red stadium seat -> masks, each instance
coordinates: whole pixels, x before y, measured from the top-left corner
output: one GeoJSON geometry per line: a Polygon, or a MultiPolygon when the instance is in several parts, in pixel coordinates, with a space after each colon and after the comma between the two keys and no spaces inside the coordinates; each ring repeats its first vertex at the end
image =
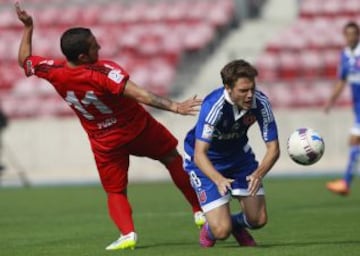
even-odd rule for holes
{"type": "Polygon", "coordinates": [[[324,16],[328,16],[329,18],[333,18],[340,14],[339,13],[343,14],[343,8],[344,4],[337,0],[326,0],[328,1],[323,1],[325,2],[321,5],[322,7],[322,13],[324,16]]]}
{"type": "Polygon", "coordinates": [[[259,80],[262,81],[268,82],[272,82],[278,79],[279,77],[279,73],[278,75],[279,69],[279,59],[277,55],[272,53],[265,53],[265,54],[259,57],[256,63],[256,66],[259,72],[259,80]]]}
{"type": "Polygon", "coordinates": [[[0,28],[4,28],[15,27],[20,25],[19,22],[13,12],[13,9],[7,8],[8,9],[3,8],[5,9],[0,10],[0,28]]]}
{"type": "Polygon", "coordinates": [[[340,55],[339,51],[335,50],[329,50],[323,52],[323,56],[322,56],[324,63],[324,77],[328,79],[333,79],[336,77],[337,73],[337,68],[339,61],[340,55]]]}
{"type": "Polygon", "coordinates": [[[95,25],[99,23],[100,21],[100,17],[104,17],[104,10],[102,6],[97,5],[93,4],[95,5],[88,5],[82,6],[82,11],[78,17],[82,24],[89,26],[95,25]]]}
{"type": "Polygon", "coordinates": [[[301,55],[299,60],[301,67],[301,72],[300,76],[305,79],[314,79],[322,76],[323,72],[323,66],[324,68],[322,57],[317,51],[309,50],[305,51],[303,51],[301,55]]]}
{"type": "MultiPolygon", "coordinates": [[[[182,56],[188,51],[200,51],[208,46],[216,37],[216,29],[230,23],[234,16],[234,0],[190,0],[160,1],[153,4],[146,0],[119,2],[121,1],[106,1],[100,4],[91,2],[81,5],[76,1],[65,2],[61,0],[30,0],[26,2],[30,6],[29,12],[36,17],[36,31],[34,35],[34,54],[51,58],[64,58],[60,50],[59,43],[61,34],[70,26],[78,26],[91,27],[101,46],[100,54],[103,58],[116,60],[128,70],[132,78],[139,83],[161,94],[167,94],[171,91],[170,87],[174,80],[176,68],[182,56]]],[[[7,100],[7,107],[13,117],[24,117],[40,115],[68,115],[70,108],[63,104],[58,105],[53,98],[54,89],[38,79],[33,78],[25,79],[23,72],[16,62],[18,44],[13,44],[19,40],[21,25],[13,14],[13,9],[1,9],[0,14],[0,27],[1,33],[0,48],[1,62],[0,71],[0,96],[13,97],[7,100]],[[26,104],[17,107],[16,103],[24,100],[26,104]],[[44,101],[45,108],[40,110],[41,101],[44,101]],[[29,103],[35,104],[28,108],[29,103]]]]}
{"type": "Polygon", "coordinates": [[[37,22],[42,26],[53,26],[58,25],[58,18],[61,12],[58,8],[54,7],[48,7],[37,11],[35,11],[37,12],[33,15],[37,17],[37,22]]]}
{"type": "Polygon", "coordinates": [[[82,11],[80,6],[68,6],[70,7],[65,7],[62,9],[58,10],[58,13],[57,22],[59,25],[72,26],[79,24],[79,17],[82,11]],[[58,14],[62,13],[61,14],[61,15],[58,14]]]}
{"type": "Polygon", "coordinates": [[[302,0],[300,10],[300,16],[303,18],[311,18],[316,15],[320,13],[321,13],[321,5],[320,1],[312,0],[302,0]]]}
{"type": "Polygon", "coordinates": [[[279,78],[286,80],[292,80],[296,78],[300,75],[299,68],[299,66],[300,60],[298,55],[293,53],[288,52],[284,52],[279,54],[279,78]]]}
{"type": "Polygon", "coordinates": [[[360,2],[357,0],[348,0],[346,1],[342,1],[343,8],[344,12],[346,15],[348,19],[352,19],[359,15],[360,11],[360,2]]]}
{"type": "Polygon", "coordinates": [[[122,18],[124,13],[128,11],[127,10],[126,7],[122,6],[118,1],[114,3],[111,3],[100,9],[97,14],[98,16],[98,20],[100,24],[116,24],[120,22],[122,22],[123,18],[122,18]]]}
{"type": "Polygon", "coordinates": [[[171,24],[175,24],[179,21],[184,20],[186,16],[189,9],[191,9],[191,6],[189,6],[188,1],[176,1],[170,5],[169,6],[167,11],[165,15],[165,21],[169,22],[171,24]]]}
{"type": "Polygon", "coordinates": [[[204,23],[199,24],[190,26],[185,26],[183,31],[184,33],[182,38],[185,49],[192,51],[196,51],[207,46],[210,41],[213,40],[214,36],[215,36],[213,27],[210,26],[204,23]]]}
{"type": "MultiPolygon", "coordinates": [[[[296,22],[280,33],[267,43],[265,52],[258,59],[257,66],[260,72],[260,80],[271,85],[279,83],[291,88],[292,94],[296,95],[289,104],[283,102],[274,95],[274,97],[281,102],[280,105],[284,105],[296,107],[321,106],[327,98],[331,92],[331,83],[329,80],[336,80],[338,61],[339,63],[340,50],[345,44],[342,32],[344,25],[350,20],[354,20],[360,22],[360,1],[356,0],[343,1],[339,0],[331,0],[327,1],[319,0],[304,0],[301,2],[300,17],[296,22]],[[279,76],[276,78],[277,67],[276,60],[280,63],[278,68],[279,76]]],[[[347,94],[341,101],[341,105],[349,104],[350,100],[347,94]]],[[[280,94],[288,89],[282,88],[278,92],[275,85],[271,91],[271,95],[275,91],[280,94]]]]}

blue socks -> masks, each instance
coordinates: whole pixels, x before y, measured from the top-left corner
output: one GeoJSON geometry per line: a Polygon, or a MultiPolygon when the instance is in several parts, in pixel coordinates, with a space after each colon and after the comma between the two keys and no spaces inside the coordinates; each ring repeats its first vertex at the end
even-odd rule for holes
{"type": "Polygon", "coordinates": [[[344,179],[347,185],[350,186],[354,173],[357,167],[357,164],[360,152],[360,146],[356,145],[358,146],[351,146],[350,150],[349,159],[348,165],[344,176],[344,179]]]}
{"type": "Polygon", "coordinates": [[[205,223],[205,228],[207,232],[208,236],[211,240],[215,241],[216,239],[212,233],[208,223],[205,223]]]}
{"type": "Polygon", "coordinates": [[[233,229],[236,230],[243,228],[247,228],[251,229],[252,228],[247,221],[246,218],[245,214],[241,212],[242,213],[235,214],[231,216],[233,229]]]}

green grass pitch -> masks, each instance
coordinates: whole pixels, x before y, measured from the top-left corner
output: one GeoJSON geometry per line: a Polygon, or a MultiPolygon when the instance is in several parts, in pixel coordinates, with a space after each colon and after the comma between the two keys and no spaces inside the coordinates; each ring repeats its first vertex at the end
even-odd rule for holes
{"type": "MultiPolygon", "coordinates": [[[[273,256],[290,255],[314,255],[318,256],[341,255],[360,255],[360,182],[356,180],[350,197],[344,198],[330,194],[324,188],[325,179],[317,178],[298,179],[272,178],[265,181],[268,202],[269,222],[265,228],[252,232],[260,245],[256,248],[239,248],[233,238],[218,243],[213,249],[201,249],[198,245],[198,231],[194,225],[189,208],[173,185],[165,183],[147,184],[133,184],[129,186],[129,194],[133,207],[135,222],[139,236],[138,248],[133,251],[125,251],[105,252],[104,247],[118,237],[118,233],[107,215],[105,194],[100,187],[94,186],[72,187],[47,187],[24,189],[0,188],[0,256],[7,256],[49,256],[138,255],[155,256],[166,255],[193,256],[260,255],[273,256]]],[[[233,209],[238,208],[233,200],[233,209]]]]}

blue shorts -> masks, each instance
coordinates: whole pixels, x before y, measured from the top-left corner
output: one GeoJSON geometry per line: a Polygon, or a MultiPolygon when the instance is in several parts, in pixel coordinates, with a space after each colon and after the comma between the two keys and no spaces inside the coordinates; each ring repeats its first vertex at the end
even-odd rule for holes
{"type": "MultiPolygon", "coordinates": [[[[192,170],[187,170],[190,177],[191,183],[197,195],[200,204],[204,213],[208,212],[216,208],[229,202],[232,196],[249,196],[248,183],[246,177],[254,172],[258,165],[255,161],[254,164],[246,168],[246,170],[241,170],[237,171],[231,170],[222,172],[223,177],[234,179],[234,181],[232,184],[232,189],[225,196],[221,196],[217,188],[216,184],[201,172],[197,167],[192,170]]],[[[265,194],[263,186],[261,186],[256,195],[263,195],[265,194]]]]}

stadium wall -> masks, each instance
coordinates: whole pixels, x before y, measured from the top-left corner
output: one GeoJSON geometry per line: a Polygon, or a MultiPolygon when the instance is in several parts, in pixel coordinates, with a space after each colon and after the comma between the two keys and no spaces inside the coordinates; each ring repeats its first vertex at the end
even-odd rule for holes
{"type": "MultiPolygon", "coordinates": [[[[87,138],[76,118],[66,118],[62,119],[14,120],[4,134],[4,161],[8,168],[2,178],[2,184],[19,184],[18,172],[23,170],[33,184],[80,183],[91,183],[98,182],[98,178],[95,165],[87,138]]],[[[352,124],[352,115],[348,108],[334,110],[330,115],[326,115],[318,109],[275,110],[279,128],[282,153],[280,160],[271,173],[273,175],[320,175],[339,172],[344,167],[347,154],[347,143],[348,131],[352,124]],[[287,136],[295,129],[300,127],[311,127],[319,131],[325,139],[326,149],[324,157],[315,166],[303,167],[292,162],[288,157],[286,151],[287,136]]],[[[169,179],[166,169],[156,162],[146,159],[132,158],[130,170],[130,181],[137,181],[165,180],[169,179]]],[[[186,133],[195,123],[195,117],[182,117],[166,113],[159,113],[155,116],[170,129],[180,141],[179,149],[182,153],[182,141],[186,133]]],[[[264,152],[264,146],[260,138],[259,128],[255,125],[250,131],[250,142],[259,158],[264,152]]]]}

